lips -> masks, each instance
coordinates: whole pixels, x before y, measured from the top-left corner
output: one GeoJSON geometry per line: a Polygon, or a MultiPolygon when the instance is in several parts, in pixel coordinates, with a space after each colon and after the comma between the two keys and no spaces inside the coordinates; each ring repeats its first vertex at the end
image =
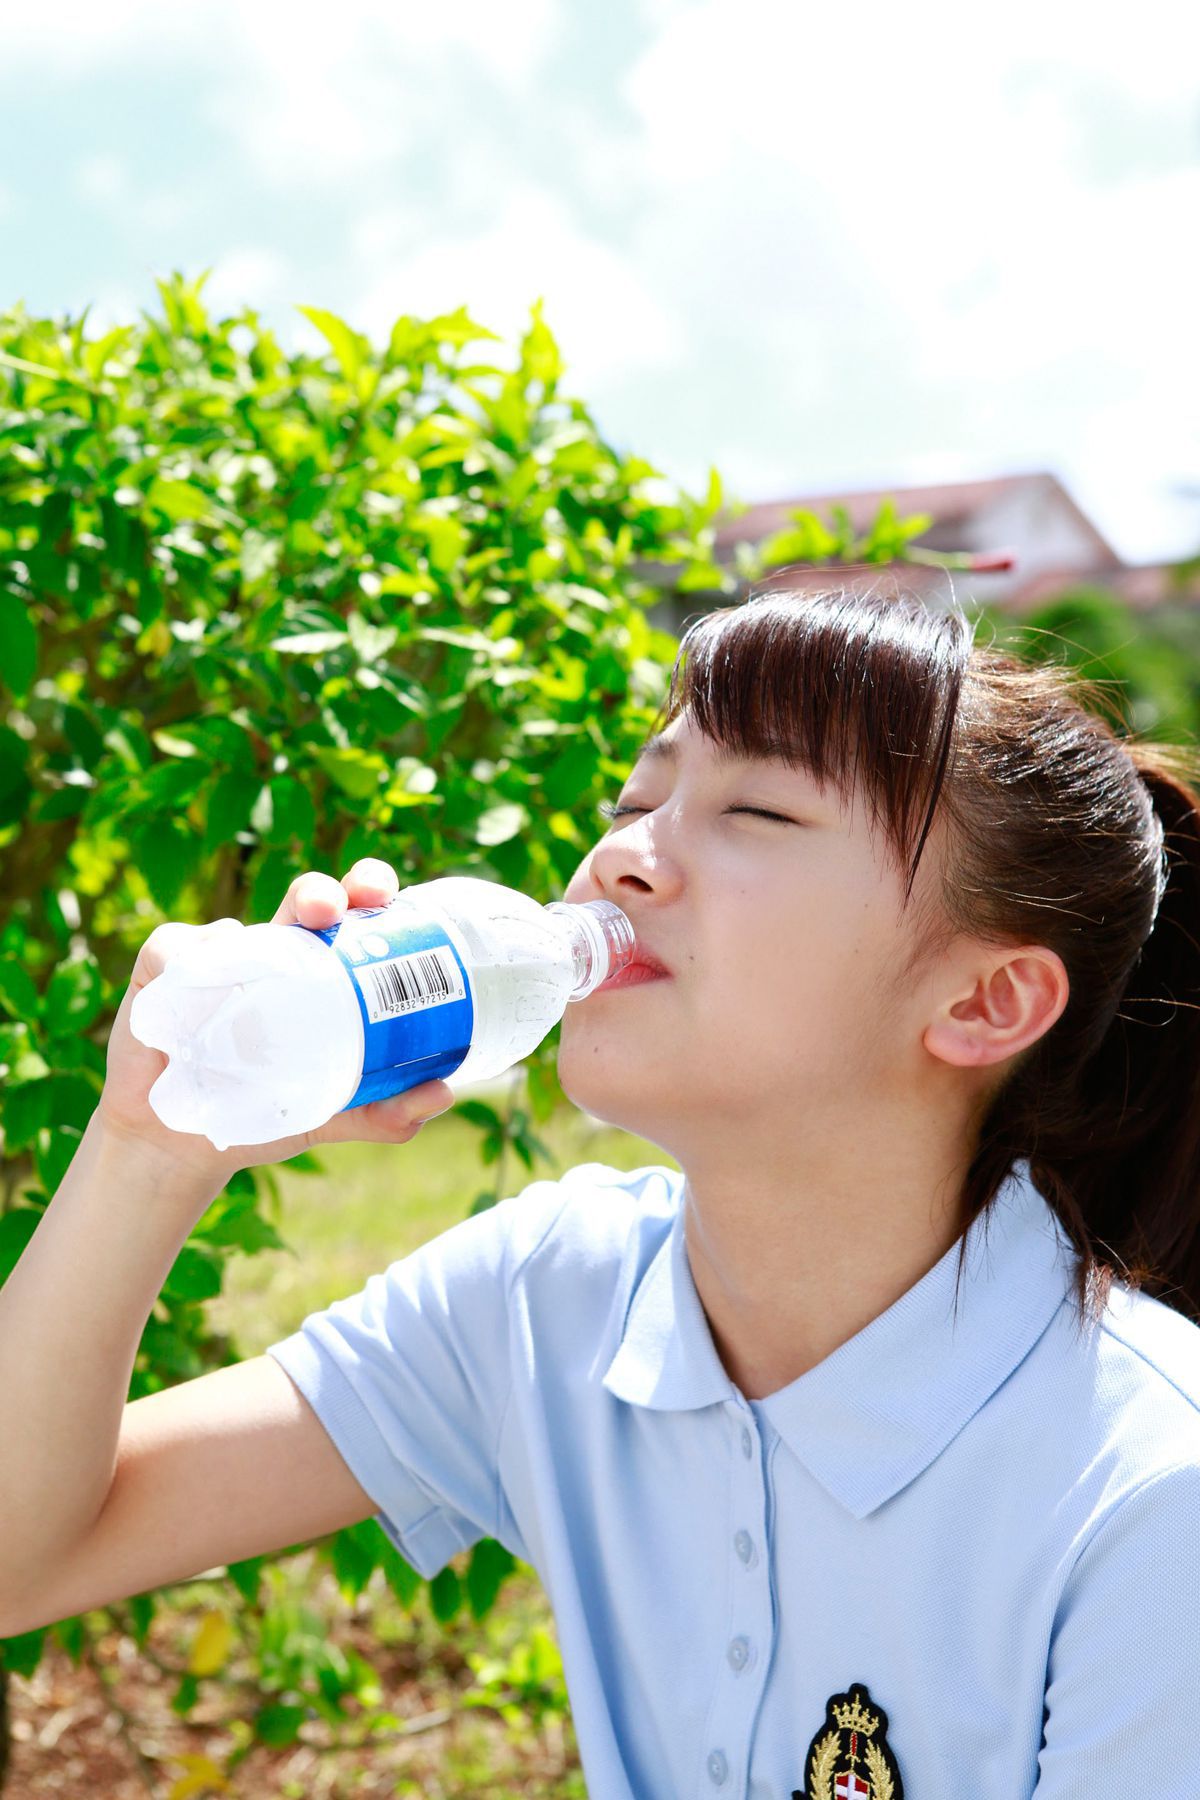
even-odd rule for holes
{"type": "Polygon", "coordinates": [[[595,992],[600,993],[622,987],[636,985],[671,977],[671,973],[659,959],[640,945],[636,950],[633,958],[617,975],[608,977],[595,992]]]}
{"type": "Polygon", "coordinates": [[[642,967],[658,975],[668,975],[672,973],[663,962],[644,946],[638,945],[635,949],[634,954],[628,967],[642,967]]]}

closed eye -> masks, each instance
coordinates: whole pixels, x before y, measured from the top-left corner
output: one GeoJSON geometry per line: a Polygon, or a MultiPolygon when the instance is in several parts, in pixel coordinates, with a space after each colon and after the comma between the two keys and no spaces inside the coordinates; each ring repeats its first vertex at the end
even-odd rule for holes
{"type": "MultiPolygon", "coordinates": [[[[611,821],[624,815],[648,810],[644,808],[616,805],[612,802],[604,801],[599,804],[598,810],[602,816],[611,821]]],[[[780,822],[792,824],[797,822],[787,817],[767,810],[749,806],[733,806],[726,810],[733,813],[744,813],[780,822]]]]}

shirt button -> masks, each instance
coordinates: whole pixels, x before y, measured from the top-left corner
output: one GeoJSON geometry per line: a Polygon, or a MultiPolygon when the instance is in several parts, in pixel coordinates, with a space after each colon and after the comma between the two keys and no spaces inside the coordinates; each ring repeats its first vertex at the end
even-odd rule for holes
{"type": "Polygon", "coordinates": [[[743,1453],[746,1458],[751,1458],[753,1446],[751,1434],[748,1428],[743,1426],[741,1434],[741,1445],[743,1453]]]}
{"type": "Polygon", "coordinates": [[[736,1671],[740,1671],[746,1664],[749,1654],[749,1646],[747,1638],[738,1636],[734,1638],[729,1645],[727,1652],[727,1659],[731,1667],[736,1671]]]}
{"type": "Polygon", "coordinates": [[[707,1769],[712,1782],[718,1786],[724,1783],[728,1772],[728,1767],[725,1755],[719,1750],[713,1750],[707,1760],[707,1769]]]}
{"type": "Polygon", "coordinates": [[[734,1543],[737,1555],[744,1565],[750,1563],[753,1553],[753,1545],[749,1534],[744,1530],[739,1530],[734,1537],[734,1543]]]}

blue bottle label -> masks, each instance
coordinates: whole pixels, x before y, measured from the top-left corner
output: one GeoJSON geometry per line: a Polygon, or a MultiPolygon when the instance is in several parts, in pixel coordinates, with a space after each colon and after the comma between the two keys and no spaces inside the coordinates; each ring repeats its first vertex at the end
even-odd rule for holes
{"type": "Polygon", "coordinates": [[[401,901],[382,907],[349,910],[337,924],[315,931],[339,956],[352,980],[363,1024],[364,1058],[361,1082],[343,1111],[449,1075],[467,1058],[474,1025],[474,1007],[465,965],[445,928],[401,901]]]}

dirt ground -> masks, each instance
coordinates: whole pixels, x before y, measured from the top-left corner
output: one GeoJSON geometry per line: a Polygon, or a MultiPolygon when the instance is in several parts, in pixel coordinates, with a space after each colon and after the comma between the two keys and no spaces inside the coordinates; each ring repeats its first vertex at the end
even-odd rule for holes
{"type": "MultiPolygon", "coordinates": [[[[584,1794],[571,1725],[551,1717],[544,1732],[517,1739],[491,1711],[456,1708],[456,1697],[473,1682],[471,1670],[449,1636],[437,1645],[434,1663],[410,1643],[381,1643],[366,1615],[340,1621],[337,1642],[357,1650],[378,1672],[387,1708],[407,1721],[407,1732],[375,1737],[366,1749],[330,1749],[331,1732],[321,1719],[304,1724],[297,1742],[281,1749],[258,1744],[233,1771],[228,1787],[182,1785],[189,1800],[361,1800],[397,1796],[428,1800],[574,1800],[584,1794]]],[[[228,1727],[231,1703],[228,1691],[202,1697],[186,1721],[169,1707],[176,1682],[140,1653],[132,1639],[115,1630],[96,1640],[94,1658],[76,1665],[50,1637],[40,1665],[29,1679],[10,1675],[11,1760],[2,1800],[164,1800],[195,1766],[181,1759],[208,1756],[220,1767],[237,1741],[228,1727]]],[[[161,1612],[152,1623],[146,1647],[170,1657],[171,1620],[161,1612]]],[[[355,1725],[349,1711],[345,1731],[355,1725]]]]}

